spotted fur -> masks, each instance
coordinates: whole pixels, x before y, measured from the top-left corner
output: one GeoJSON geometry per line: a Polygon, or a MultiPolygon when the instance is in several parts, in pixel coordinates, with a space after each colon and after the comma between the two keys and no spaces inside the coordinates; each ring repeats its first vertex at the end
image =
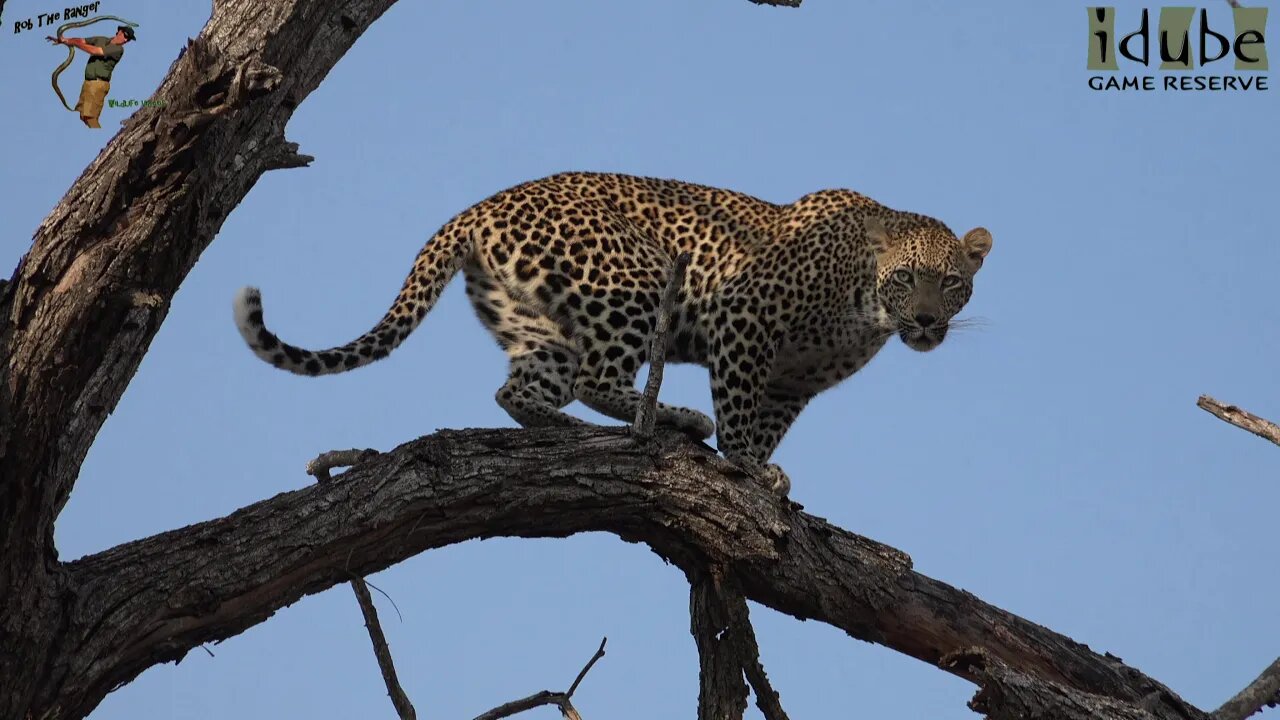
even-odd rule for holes
{"type": "Polygon", "coordinates": [[[265,327],[259,291],[245,287],[235,298],[235,317],[240,333],[258,357],[291,373],[321,375],[354,369],[389,355],[418,325],[459,269],[476,313],[509,356],[510,374],[496,400],[522,426],[572,425],[584,422],[561,411],[572,399],[619,421],[633,419],[639,398],[634,379],[647,357],[658,305],[675,255],[688,251],[693,258],[676,300],[666,352],[668,362],[695,363],[709,368],[716,423],[700,412],[661,403],[657,420],[704,438],[717,431],[720,450],[730,459],[762,471],[782,494],[790,487],[784,472],[767,462],[790,426],[811,398],[860,370],[895,333],[911,348],[925,352],[943,342],[950,320],[971,298],[973,278],[991,247],[991,234],[979,227],[958,239],[943,223],[923,215],[893,210],[850,190],[824,190],[780,206],[736,192],[675,181],[597,173],[565,173],[518,185],[486,199],[453,218],[424,246],[391,309],[371,330],[348,344],[320,352],[287,345],[265,327]]]}

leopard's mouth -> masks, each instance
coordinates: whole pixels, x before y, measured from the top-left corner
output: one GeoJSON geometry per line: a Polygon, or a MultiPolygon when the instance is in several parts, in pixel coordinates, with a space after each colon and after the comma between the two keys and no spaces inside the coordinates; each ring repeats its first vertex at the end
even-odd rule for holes
{"type": "Polygon", "coordinates": [[[948,329],[948,325],[940,325],[927,328],[923,328],[917,325],[903,326],[899,331],[899,336],[908,347],[919,352],[927,352],[939,346],[945,338],[948,329]]]}

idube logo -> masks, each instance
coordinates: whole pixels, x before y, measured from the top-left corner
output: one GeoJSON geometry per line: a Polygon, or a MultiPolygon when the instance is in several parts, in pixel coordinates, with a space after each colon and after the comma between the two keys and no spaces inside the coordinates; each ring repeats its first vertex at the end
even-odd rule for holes
{"type": "Polygon", "coordinates": [[[1265,40],[1268,10],[1264,7],[1231,7],[1232,20],[1230,24],[1219,14],[1212,20],[1208,9],[1189,7],[1160,7],[1156,34],[1153,39],[1149,10],[1144,8],[1133,20],[1138,21],[1138,29],[1117,37],[1115,7],[1088,7],[1088,70],[1095,72],[1087,80],[1092,90],[1187,91],[1267,91],[1269,79],[1265,40]],[[1120,73],[1135,65],[1150,68],[1153,62],[1158,62],[1158,75],[1120,73]],[[1233,63],[1233,74],[1210,74],[1219,67],[1226,71],[1229,63],[1233,63]],[[1097,74],[1097,71],[1114,71],[1110,74],[1097,74]],[[1197,66],[1208,72],[1195,73],[1197,66]]]}

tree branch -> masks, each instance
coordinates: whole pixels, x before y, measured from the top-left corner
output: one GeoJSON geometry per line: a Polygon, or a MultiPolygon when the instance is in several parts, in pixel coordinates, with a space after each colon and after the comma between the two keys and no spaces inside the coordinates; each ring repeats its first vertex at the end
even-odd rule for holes
{"type": "Polygon", "coordinates": [[[379,621],[376,609],[364,580],[360,578],[353,578],[350,583],[359,604],[382,676],[392,702],[401,720],[416,720],[416,710],[399,683],[390,651],[379,621]]]}
{"type": "MultiPolygon", "coordinates": [[[[777,499],[766,488],[744,480],[736,467],[677,432],[659,429],[650,448],[637,446],[627,429],[586,428],[445,431],[369,458],[329,482],[282,494],[220,518],[130,543],[66,564],[66,576],[75,589],[62,642],[70,648],[63,671],[47,691],[68,717],[92,708],[107,692],[156,663],[175,660],[200,643],[232,637],[303,596],[375,572],[424,551],[471,539],[495,537],[562,537],[583,531],[608,531],[627,541],[644,543],[691,577],[717,566],[747,598],[798,618],[816,619],[933,664],[956,649],[974,646],[1032,676],[1132,704],[1156,692],[1166,693],[1183,714],[1159,717],[1206,718],[1162,685],[1118,661],[911,570],[910,559],[899,551],[845,531],[777,499]]],[[[961,665],[947,669],[976,682],[977,676],[961,665]]]]}
{"type": "Polygon", "coordinates": [[[729,631],[738,649],[738,654],[744,672],[755,694],[757,706],[766,720],[790,720],[782,707],[779,694],[773,687],[768,678],[759,656],[759,647],[749,615],[749,610],[746,600],[738,591],[725,591],[722,587],[721,598],[724,603],[729,623],[729,631]]]}
{"type": "Polygon", "coordinates": [[[54,522],[67,500],[87,452],[106,417],[113,411],[166,315],[172,296],[231,212],[268,168],[299,165],[307,160],[285,141],[284,129],[299,102],[306,98],[365,29],[391,5],[393,0],[353,0],[344,3],[280,0],[265,10],[260,0],[225,0],[216,4],[209,22],[174,63],[154,95],[165,99],[165,108],[144,109],[132,115],[36,230],[31,247],[0,294],[0,569],[0,678],[0,717],[27,717],[30,706],[48,706],[47,687],[71,681],[56,654],[70,651],[59,643],[68,586],[54,546],[54,522]]]}
{"type": "MultiPolygon", "coordinates": [[[[310,162],[283,134],[292,113],[392,0],[279,0],[265,13],[259,0],[218,0],[208,25],[177,59],[156,93],[167,107],[135,113],[37,229],[31,249],[0,289],[0,584],[0,717],[81,718],[108,693],[157,663],[175,661],[200,644],[233,636],[301,597],[389,566],[425,550],[483,536],[558,537],[599,530],[647,545],[690,575],[717,566],[744,596],[799,618],[814,618],[934,664],[967,646],[982,646],[983,661],[950,662],[949,671],[986,685],[1018,680],[1102,700],[1118,713],[1142,705],[1143,718],[1202,720],[1207,717],[1156,682],[1119,662],[913,571],[907,556],[783,504],[702,447],[668,432],[654,435],[660,452],[637,448],[628,433],[598,429],[442,433],[366,459],[333,482],[279,495],[221,518],[125,544],[70,563],[58,563],[52,530],[97,432],[122,395],[166,315],[172,296],[229,215],[265,171],[310,162]]],[[[757,3],[797,6],[800,0],[752,0],[757,3]]],[[[566,693],[561,711],[576,715],[566,693]]]]}
{"type": "Polygon", "coordinates": [[[0,586],[1,673],[8,691],[0,693],[0,717],[23,717],[32,702],[45,702],[36,686],[61,673],[54,657],[68,587],[57,563],[53,524],[71,492],[85,456],[106,417],[113,411],[166,316],[171,298],[230,213],[266,170],[305,166],[310,160],[283,134],[291,115],[364,32],[395,0],[350,0],[338,4],[311,0],[218,0],[199,36],[184,47],[154,94],[165,99],[165,108],[144,109],[132,115],[41,224],[12,277],[0,284],[0,586]]]}
{"type": "MultiPolygon", "coordinates": [[[[391,654],[366,582],[361,578],[356,577],[351,580],[351,585],[359,605],[388,694],[401,720],[416,720],[416,710],[399,683],[391,654]]],[[[306,471],[321,483],[331,482],[330,471],[336,467],[349,466],[376,455],[376,450],[351,450],[325,452],[307,464],[306,471]]]]}
{"type": "Polygon", "coordinates": [[[634,425],[634,433],[640,437],[648,437],[652,435],[657,415],[657,400],[663,378],[667,340],[671,316],[678,292],[683,285],[686,270],[691,261],[691,253],[683,252],[675,259],[667,285],[659,304],[654,334],[649,355],[650,367],[642,399],[638,407],[634,425]]]}
{"type": "Polygon", "coordinates": [[[577,689],[587,674],[592,668],[596,662],[605,656],[605,647],[607,643],[607,637],[604,637],[596,652],[578,674],[568,690],[565,694],[568,698],[572,698],[577,689]]]}
{"type": "Polygon", "coordinates": [[[499,720],[540,706],[558,704],[563,694],[544,690],[527,697],[501,705],[476,717],[474,720],[499,720]]]}
{"type": "Polygon", "coordinates": [[[744,673],[755,693],[757,705],[766,720],[788,720],[778,694],[769,681],[759,658],[759,648],[750,619],[746,600],[740,592],[714,570],[691,580],[691,629],[699,651],[700,674],[699,718],[742,718],[746,707],[747,686],[743,682],[744,673]]]}
{"type": "Polygon", "coordinates": [[[709,573],[691,577],[690,605],[691,631],[698,651],[699,661],[699,673],[698,720],[742,720],[747,706],[748,689],[743,677],[743,669],[732,640],[728,635],[729,621],[717,587],[718,581],[709,573]]]}
{"type": "Polygon", "coordinates": [[[1266,707],[1280,706],[1280,657],[1267,668],[1248,686],[1213,713],[1213,720],[1244,720],[1266,707]]]}
{"type": "Polygon", "coordinates": [[[1206,395],[1201,395],[1197,402],[1198,406],[1224,421],[1254,434],[1275,444],[1280,446],[1280,426],[1265,419],[1243,410],[1235,405],[1228,405],[1206,395]]]}
{"type": "Polygon", "coordinates": [[[1028,718],[1052,718],[1056,720],[1155,720],[1162,717],[1183,717],[1177,707],[1163,708],[1161,696],[1154,694],[1137,703],[1130,703],[1077,690],[1015,669],[980,648],[975,647],[956,652],[943,659],[943,667],[962,669],[976,678],[981,688],[968,705],[970,709],[983,714],[987,720],[1024,720],[1028,718]],[[1155,714],[1150,708],[1156,708],[1161,714],[1155,714]],[[1163,714],[1166,708],[1171,714],[1163,714]]]}
{"type": "Polygon", "coordinates": [[[544,690],[533,695],[497,707],[479,716],[474,720],[499,720],[536,707],[553,704],[559,706],[565,720],[583,720],[571,701],[572,697],[579,685],[596,662],[605,655],[606,636],[602,641],[597,651],[581,670],[573,682],[568,691],[559,693],[544,690]]]}

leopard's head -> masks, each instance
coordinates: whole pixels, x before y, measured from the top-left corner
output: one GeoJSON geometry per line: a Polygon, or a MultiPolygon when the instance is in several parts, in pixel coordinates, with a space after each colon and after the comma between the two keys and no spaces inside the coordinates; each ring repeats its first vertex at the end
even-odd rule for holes
{"type": "Polygon", "coordinates": [[[992,236],[985,228],[977,227],[959,238],[939,222],[900,221],[887,217],[888,223],[876,217],[869,217],[864,223],[867,236],[877,251],[877,290],[889,323],[908,347],[923,352],[934,349],[944,340],[952,319],[968,302],[973,290],[973,279],[992,247],[992,236]]]}

